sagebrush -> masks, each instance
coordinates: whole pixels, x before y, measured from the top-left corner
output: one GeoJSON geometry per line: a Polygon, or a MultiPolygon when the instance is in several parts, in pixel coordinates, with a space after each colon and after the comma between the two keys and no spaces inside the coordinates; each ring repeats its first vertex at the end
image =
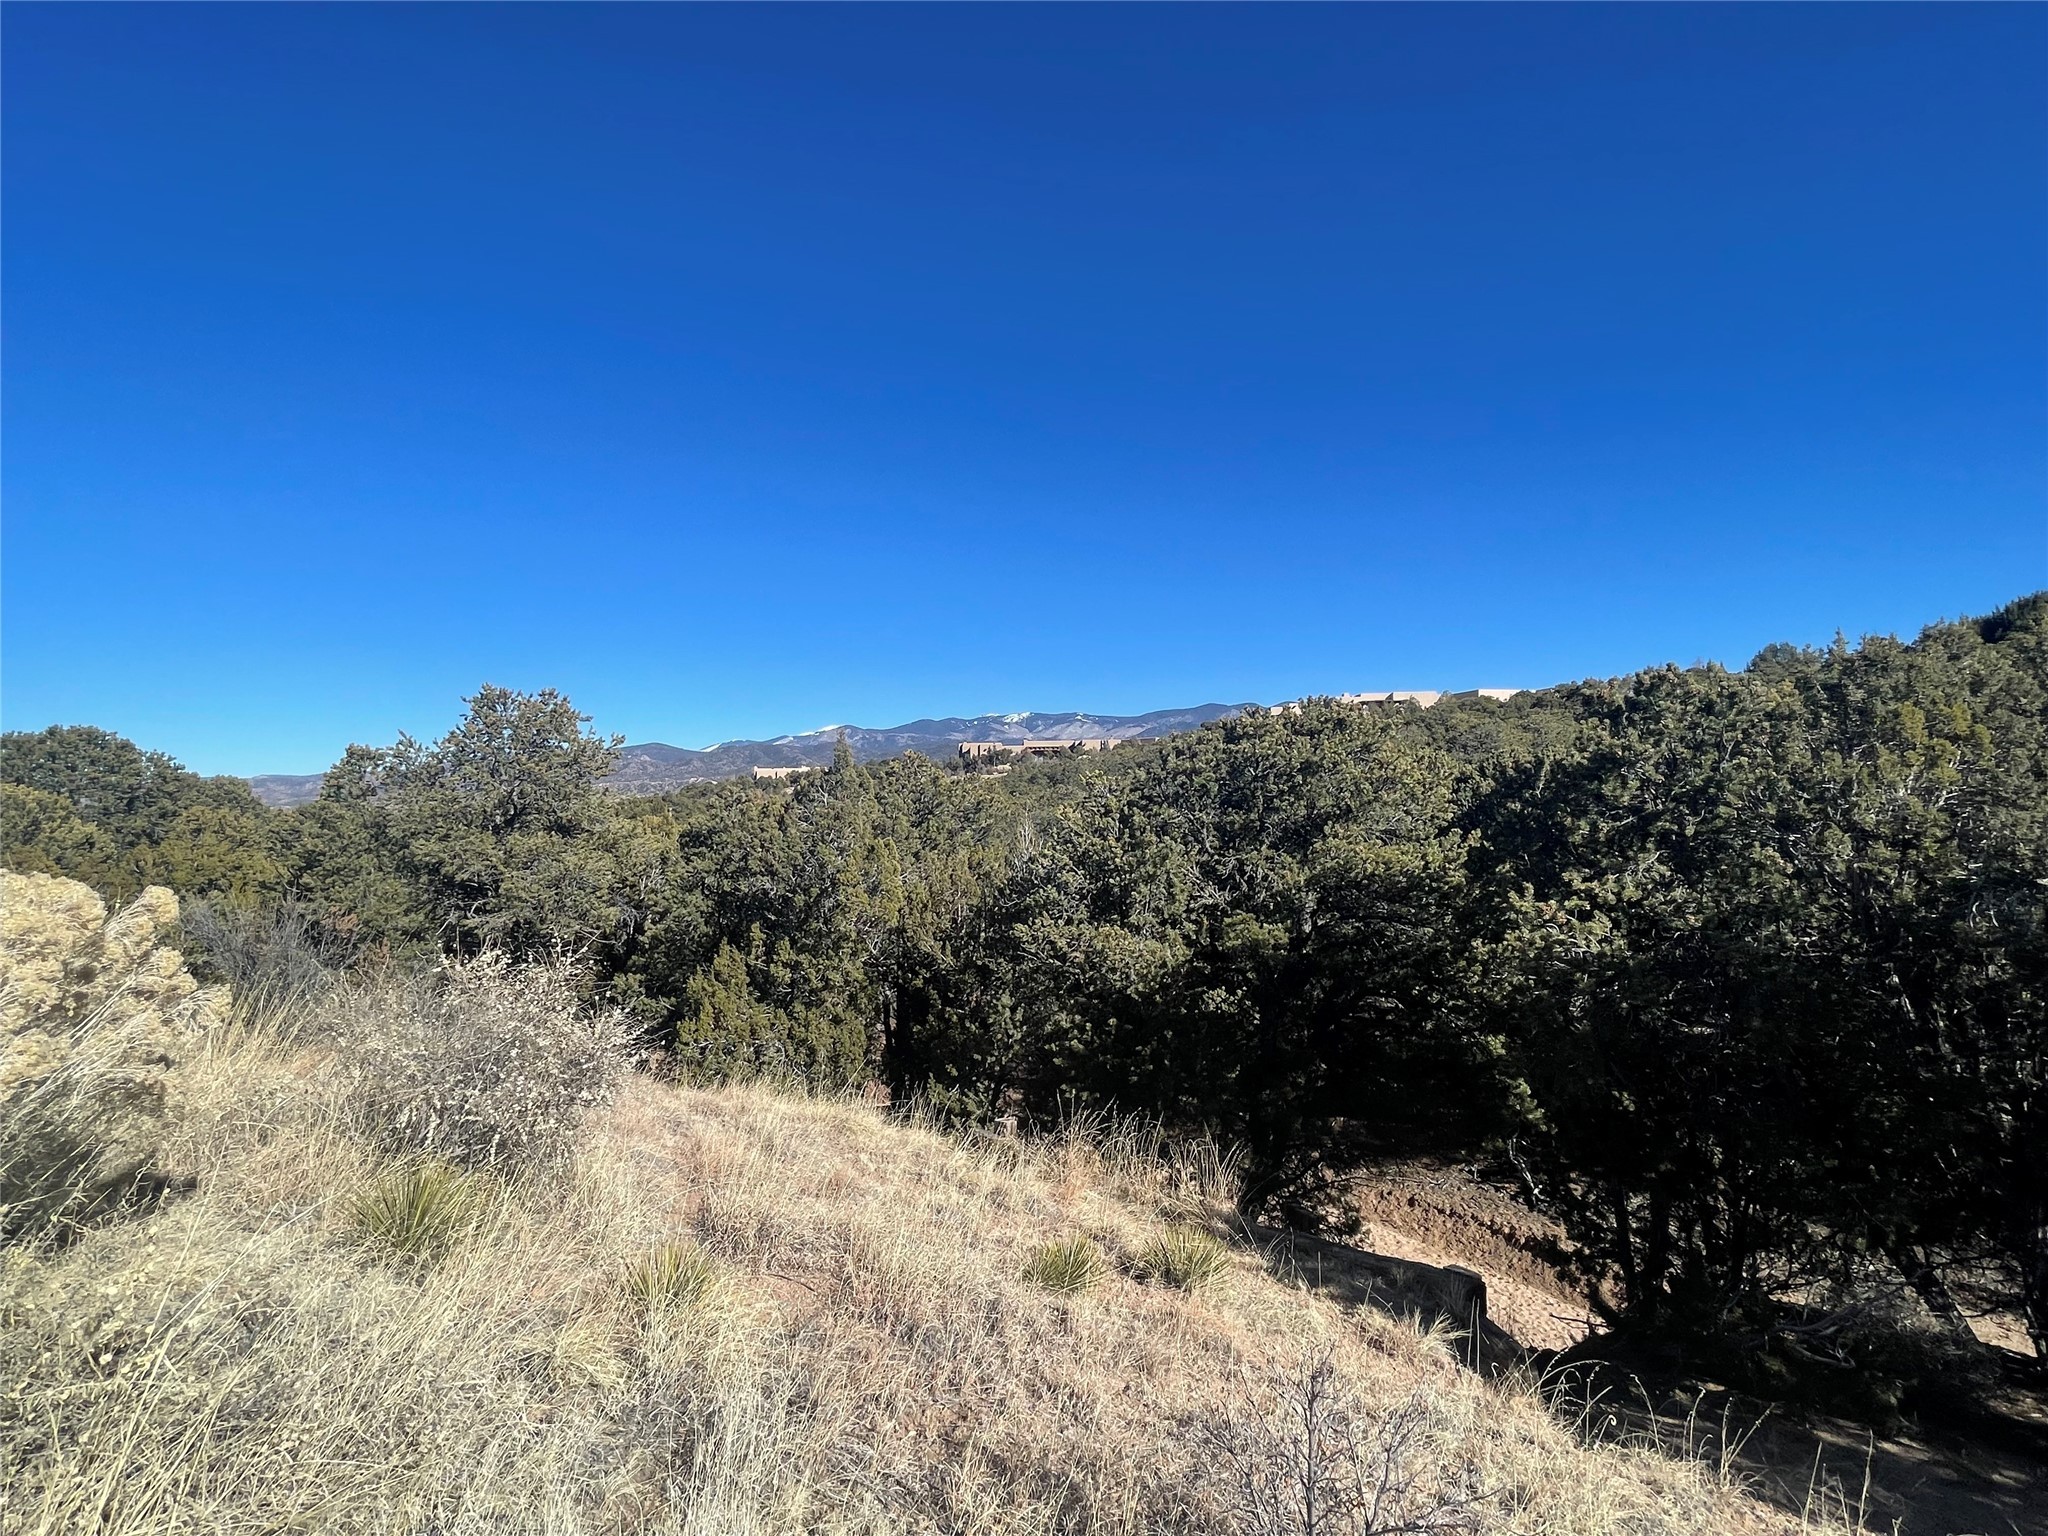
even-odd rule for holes
{"type": "Polygon", "coordinates": [[[345,1111],[357,1131],[389,1151],[433,1157],[469,1168],[536,1171],[565,1163],[585,1115],[608,1099],[626,1062],[630,1034],[622,1014],[581,1004],[573,971],[566,963],[515,965],[499,954],[450,963],[431,976],[390,978],[349,995],[335,1018],[343,1064],[345,1111]]]}

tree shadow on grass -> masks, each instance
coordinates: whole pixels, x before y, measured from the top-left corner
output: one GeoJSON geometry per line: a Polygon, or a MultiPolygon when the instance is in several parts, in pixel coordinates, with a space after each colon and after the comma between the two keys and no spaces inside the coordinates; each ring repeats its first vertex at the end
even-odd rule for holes
{"type": "Polygon", "coordinates": [[[1672,1372],[1589,1358],[1568,1361],[1538,1358],[1554,1411],[1589,1440],[1634,1444],[1701,1461],[1745,1485],[1754,1497],[1828,1530],[1859,1528],[1902,1536],[2048,1536],[2048,1405],[2031,1393],[2002,1394],[1958,1421],[1926,1416],[1917,1424],[1884,1432],[1836,1415],[1772,1404],[1714,1382],[1686,1379],[1672,1372]]]}
{"type": "Polygon", "coordinates": [[[1457,1266],[1439,1266],[1390,1256],[1287,1228],[1259,1227],[1252,1231],[1272,1274],[1348,1307],[1369,1308],[1420,1327],[1447,1326],[1458,1334],[1459,1357],[1469,1368],[1492,1373],[1524,1363],[1528,1352],[1486,1316],[1486,1282],[1476,1272],[1457,1266]]]}
{"type": "Polygon", "coordinates": [[[1459,1356],[1468,1367],[1493,1376],[1524,1369],[1543,1379],[1554,1410],[1586,1439],[1636,1445],[1695,1460],[1744,1485],[1759,1499],[1825,1529],[1851,1529],[1859,1515],[1867,1531],[1904,1536],[2048,1536],[2048,1400],[2037,1393],[2016,1392],[1963,1423],[1932,1423],[1886,1436],[1846,1419],[1781,1409],[1714,1383],[1683,1379],[1676,1373],[1589,1358],[1603,1341],[1589,1341],[1569,1363],[1554,1353],[1528,1350],[1485,1316],[1485,1282],[1473,1271],[1406,1260],[1290,1229],[1258,1226],[1251,1233],[1273,1274],[1347,1307],[1366,1308],[1424,1327],[1442,1323],[1457,1331],[1459,1356]]]}

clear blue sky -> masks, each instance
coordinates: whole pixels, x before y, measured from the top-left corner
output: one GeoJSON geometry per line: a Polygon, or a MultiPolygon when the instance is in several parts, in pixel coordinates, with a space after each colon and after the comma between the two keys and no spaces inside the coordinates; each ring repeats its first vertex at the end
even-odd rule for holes
{"type": "Polygon", "coordinates": [[[212,772],[315,771],[353,741],[445,730],[478,682],[562,687],[605,728],[684,745],[848,722],[1039,707],[1118,711],[1375,687],[1529,685],[1918,625],[2048,586],[2048,10],[2040,6],[1240,7],[10,6],[4,11],[4,720],[99,723],[212,772]]]}

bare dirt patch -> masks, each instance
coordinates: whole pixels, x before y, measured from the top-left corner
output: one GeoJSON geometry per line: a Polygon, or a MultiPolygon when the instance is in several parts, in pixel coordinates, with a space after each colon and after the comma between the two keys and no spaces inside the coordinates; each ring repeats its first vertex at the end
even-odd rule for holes
{"type": "Polygon", "coordinates": [[[1561,1227],[1459,1167],[1408,1164],[1377,1169],[1362,1177],[1353,1190],[1353,1208],[1365,1224],[1352,1243],[1372,1252],[1418,1264],[1463,1267],[1478,1273],[1487,1283],[1487,1319],[1526,1350],[1563,1350],[1585,1340],[1597,1327],[1584,1288],[1561,1267],[1568,1250],[1561,1227]]]}

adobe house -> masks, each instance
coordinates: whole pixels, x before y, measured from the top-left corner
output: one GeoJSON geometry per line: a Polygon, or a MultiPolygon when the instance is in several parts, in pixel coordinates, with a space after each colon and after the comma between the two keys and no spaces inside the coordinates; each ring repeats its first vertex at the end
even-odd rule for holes
{"type": "Polygon", "coordinates": [[[987,759],[1010,753],[1026,756],[1056,756],[1072,751],[1089,752],[1106,750],[1118,744],[1114,738],[1078,738],[1059,740],[1029,740],[1018,742],[974,741],[960,743],[958,750],[959,758],[973,760],[987,759]]]}

